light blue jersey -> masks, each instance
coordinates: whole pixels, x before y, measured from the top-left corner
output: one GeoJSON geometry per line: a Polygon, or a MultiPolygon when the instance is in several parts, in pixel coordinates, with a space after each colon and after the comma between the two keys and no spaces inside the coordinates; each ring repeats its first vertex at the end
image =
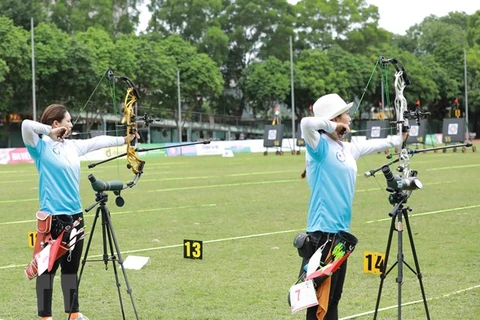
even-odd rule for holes
{"type": "Polygon", "coordinates": [[[70,215],[82,212],[79,189],[80,169],[80,160],[69,140],[62,142],[56,142],[49,138],[44,136],[35,147],[27,146],[28,151],[34,160],[39,174],[39,188],[40,210],[53,214],[66,214],[70,215]]]}
{"type": "Polygon", "coordinates": [[[320,231],[331,233],[336,233],[341,230],[346,231],[350,230],[351,213],[357,170],[356,162],[348,148],[344,148],[339,144],[326,135],[322,135],[317,148],[313,149],[307,144],[306,166],[308,183],[312,191],[309,204],[309,213],[307,221],[307,232],[320,231]]]}
{"type": "Polygon", "coordinates": [[[80,182],[80,157],[91,151],[110,146],[115,146],[124,144],[124,138],[120,137],[102,136],[84,140],[65,140],[61,142],[52,140],[48,135],[50,131],[50,127],[30,120],[24,120],[22,124],[22,137],[29,153],[34,160],[39,176],[39,188],[40,210],[55,215],[65,214],[70,215],[77,214],[83,212],[82,207],[79,188],[80,182]],[[42,138],[38,137],[41,133],[42,138]]]}
{"type": "Polygon", "coordinates": [[[350,231],[352,215],[352,207],[354,196],[357,171],[356,162],[360,156],[386,150],[391,147],[400,146],[401,142],[401,136],[391,136],[385,139],[378,139],[359,141],[351,143],[335,141],[326,134],[318,132],[322,130],[331,134],[335,131],[336,123],[328,120],[316,117],[307,117],[302,119],[301,124],[302,135],[306,143],[306,166],[307,178],[311,192],[308,209],[307,232],[321,231],[329,233],[336,233],[340,231],[350,231]]]}

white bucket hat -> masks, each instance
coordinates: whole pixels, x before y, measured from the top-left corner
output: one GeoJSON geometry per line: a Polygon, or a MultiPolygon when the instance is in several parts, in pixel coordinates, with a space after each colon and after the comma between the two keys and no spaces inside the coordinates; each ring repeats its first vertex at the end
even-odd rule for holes
{"type": "Polygon", "coordinates": [[[313,108],[314,116],[319,117],[330,120],[346,112],[353,106],[353,102],[347,104],[338,94],[328,94],[321,97],[314,103],[313,108]]]}

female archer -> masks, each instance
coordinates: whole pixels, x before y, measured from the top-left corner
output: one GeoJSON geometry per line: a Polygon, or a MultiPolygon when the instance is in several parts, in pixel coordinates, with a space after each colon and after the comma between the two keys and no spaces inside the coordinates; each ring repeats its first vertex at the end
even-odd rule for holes
{"type": "MultiPolygon", "coordinates": [[[[349,232],[352,215],[352,204],[354,195],[357,171],[356,161],[359,157],[400,145],[407,137],[406,133],[401,136],[391,136],[385,139],[376,139],[353,143],[342,142],[343,135],[350,132],[351,119],[349,111],[354,103],[347,104],[338,94],[328,94],[319,98],[313,106],[314,117],[306,117],[301,120],[301,130],[306,143],[306,175],[311,192],[308,208],[307,231],[314,246],[313,253],[322,246],[322,261],[327,257],[336,236],[341,232],[349,232]]],[[[319,305],[307,309],[306,320],[326,319],[330,320],[338,319],[338,305],[343,288],[347,266],[346,260],[333,274],[330,280],[323,282],[317,290],[319,305]],[[320,290],[320,287],[329,285],[328,290],[320,290]],[[320,291],[327,296],[320,297],[320,291]],[[320,303],[321,298],[326,303],[320,303]]],[[[301,271],[308,262],[310,257],[303,257],[301,271]]]]}
{"type": "MultiPolygon", "coordinates": [[[[80,156],[92,151],[107,147],[124,145],[127,141],[127,137],[99,136],[94,138],[81,140],[72,140],[66,139],[70,134],[73,126],[70,115],[65,106],[58,104],[52,104],[45,109],[39,122],[28,120],[22,121],[22,138],[29,153],[34,160],[39,176],[39,197],[40,207],[39,212],[45,213],[51,216],[51,226],[47,226],[52,230],[59,229],[66,225],[72,226],[72,221],[80,221],[75,227],[78,231],[76,238],[81,239],[84,225],[79,185],[80,181],[80,156]]],[[[74,294],[77,289],[77,274],[83,248],[83,240],[78,240],[73,247],[73,249],[57,259],[50,271],[42,273],[36,280],[36,288],[38,315],[44,320],[52,320],[52,291],[54,276],[59,264],[61,267],[61,285],[63,293],[65,313],[70,314],[70,319],[89,320],[79,311],[78,294],[74,294]]]]}

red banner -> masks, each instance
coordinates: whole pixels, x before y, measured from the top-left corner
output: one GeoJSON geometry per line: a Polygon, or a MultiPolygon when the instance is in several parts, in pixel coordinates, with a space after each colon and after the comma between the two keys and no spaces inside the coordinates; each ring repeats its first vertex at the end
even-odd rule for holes
{"type": "Polygon", "coordinates": [[[10,148],[6,149],[0,149],[0,164],[5,164],[26,163],[31,163],[34,161],[33,160],[28,152],[26,148],[10,148]]]}

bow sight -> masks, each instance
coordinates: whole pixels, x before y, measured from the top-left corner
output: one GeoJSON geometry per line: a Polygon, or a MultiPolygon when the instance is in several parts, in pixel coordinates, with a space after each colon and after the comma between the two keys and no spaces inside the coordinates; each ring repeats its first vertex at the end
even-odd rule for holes
{"type": "Polygon", "coordinates": [[[408,110],[404,111],[404,118],[407,119],[412,120],[416,120],[417,125],[420,125],[420,120],[425,119],[432,113],[428,112],[423,112],[419,110],[421,109],[417,109],[414,111],[408,110]]]}

